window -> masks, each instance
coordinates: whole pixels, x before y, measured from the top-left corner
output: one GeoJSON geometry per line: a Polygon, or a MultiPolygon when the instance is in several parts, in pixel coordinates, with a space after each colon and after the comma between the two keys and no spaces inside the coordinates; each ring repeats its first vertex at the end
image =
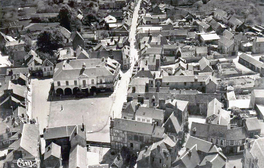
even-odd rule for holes
{"type": "Polygon", "coordinates": [[[57,85],[60,86],[60,81],[59,82],[58,80],[57,85]]]}
{"type": "Polygon", "coordinates": [[[50,67],[51,72],[52,71],[52,67],[50,67]]]}
{"type": "Polygon", "coordinates": [[[70,85],[69,84],[69,81],[66,81],[66,86],[70,85]]]}
{"type": "Polygon", "coordinates": [[[145,122],[145,119],[142,119],[143,122],[145,122]]]}
{"type": "Polygon", "coordinates": [[[219,144],[223,146],[224,140],[221,140],[221,144],[219,144]]]}
{"type": "Polygon", "coordinates": [[[77,80],[74,80],[74,85],[77,85],[77,80]]]}
{"type": "Polygon", "coordinates": [[[46,68],[44,68],[44,71],[46,71],[46,68]]]}
{"type": "Polygon", "coordinates": [[[83,85],[85,88],[86,84],[86,80],[83,80],[83,85]]]}
{"type": "Polygon", "coordinates": [[[100,79],[100,83],[103,83],[103,81],[104,80],[100,79]]]}
{"type": "Polygon", "coordinates": [[[185,87],[187,84],[185,81],[184,83],[185,87]]]}
{"type": "Polygon", "coordinates": [[[136,88],[134,87],[132,87],[132,93],[135,93],[136,92],[136,88]]]}
{"type": "Polygon", "coordinates": [[[138,135],[134,135],[134,140],[137,141],[138,141],[138,135]]]}
{"type": "Polygon", "coordinates": [[[94,84],[94,79],[93,80],[92,78],[91,83],[94,84]]]}
{"type": "Polygon", "coordinates": [[[140,118],[137,118],[138,121],[140,121],[140,118]]]}
{"type": "Polygon", "coordinates": [[[148,118],[147,120],[148,124],[150,121],[148,118]]]}

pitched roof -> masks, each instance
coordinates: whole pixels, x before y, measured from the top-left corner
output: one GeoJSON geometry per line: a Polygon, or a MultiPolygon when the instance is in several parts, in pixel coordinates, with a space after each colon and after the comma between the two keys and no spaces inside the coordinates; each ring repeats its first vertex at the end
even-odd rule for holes
{"type": "Polygon", "coordinates": [[[135,108],[136,104],[132,101],[128,102],[124,102],[122,109],[122,112],[134,114],[135,112],[135,108]]]}
{"type": "Polygon", "coordinates": [[[186,108],[189,102],[188,101],[173,99],[167,99],[165,102],[166,106],[168,104],[174,105],[173,106],[177,105],[177,107],[180,111],[184,111],[186,108]]]}
{"type": "Polygon", "coordinates": [[[70,136],[76,126],[61,126],[63,127],[59,127],[47,128],[45,132],[44,133],[44,139],[47,140],[52,139],[56,139],[68,137],[70,136]]]}
{"type": "Polygon", "coordinates": [[[197,151],[199,151],[203,152],[207,154],[210,153],[214,153],[218,152],[218,148],[211,142],[192,136],[189,136],[189,137],[186,143],[185,147],[188,149],[192,148],[195,145],[197,145],[197,151]]]}
{"type": "Polygon", "coordinates": [[[252,64],[258,67],[259,68],[264,67],[263,63],[253,58],[253,57],[243,53],[243,55],[242,53],[239,57],[239,59],[242,59],[250,63],[251,64],[252,64]]]}
{"type": "Polygon", "coordinates": [[[146,77],[152,79],[153,79],[154,76],[150,73],[152,72],[148,70],[139,70],[141,71],[137,72],[137,75],[136,73],[134,77],[138,77],[142,78],[146,77]]]}
{"type": "Polygon", "coordinates": [[[203,41],[209,41],[216,40],[220,40],[220,37],[216,34],[201,34],[201,37],[203,41]]]}
{"type": "Polygon", "coordinates": [[[257,118],[246,118],[245,125],[246,123],[246,127],[248,131],[260,130],[261,128],[261,126],[257,118]]]}
{"type": "Polygon", "coordinates": [[[154,125],[148,123],[140,122],[132,120],[128,120],[115,118],[114,121],[114,126],[113,128],[120,130],[121,130],[129,132],[139,133],[141,134],[152,135],[154,130],[154,125]]]}
{"type": "Polygon", "coordinates": [[[46,160],[48,157],[53,156],[60,159],[61,157],[61,146],[58,145],[52,142],[50,145],[45,148],[44,160],[46,160]]]}
{"type": "Polygon", "coordinates": [[[194,76],[196,75],[191,75],[193,76],[164,76],[162,80],[162,82],[167,83],[167,82],[171,82],[175,83],[179,82],[183,83],[184,82],[195,82],[196,78],[197,80],[197,82],[209,82],[210,76],[198,75],[194,76]]]}
{"type": "Polygon", "coordinates": [[[22,148],[33,156],[33,157],[38,158],[39,156],[39,130],[38,125],[32,124],[24,124],[22,132],[22,134],[20,142],[20,147],[22,148]]]}
{"type": "Polygon", "coordinates": [[[70,152],[69,161],[69,167],[74,168],[87,168],[87,151],[86,147],[83,147],[79,145],[78,145],[70,152]]]}
{"type": "Polygon", "coordinates": [[[55,70],[53,78],[54,81],[61,80],[70,80],[77,79],[81,76],[97,77],[104,76],[113,76],[118,69],[116,68],[119,64],[118,62],[114,60],[109,58],[105,59],[98,59],[94,58],[96,59],[80,59],[61,62],[57,64],[55,70]],[[84,64],[85,65],[85,69],[83,69],[84,64]]]}
{"type": "Polygon", "coordinates": [[[162,121],[163,123],[164,115],[163,110],[156,109],[147,107],[142,107],[140,106],[136,112],[136,116],[147,117],[154,119],[157,119],[162,121]]]}
{"type": "Polygon", "coordinates": [[[178,168],[186,167],[187,168],[193,168],[199,165],[200,161],[200,158],[197,152],[197,145],[194,145],[194,146],[184,153],[179,159],[180,160],[178,160],[172,164],[173,167],[178,168]]]}
{"type": "Polygon", "coordinates": [[[255,89],[251,92],[253,93],[255,98],[264,98],[264,89],[255,89]]]}
{"type": "Polygon", "coordinates": [[[263,153],[264,149],[264,138],[262,137],[263,138],[259,138],[255,140],[252,146],[252,148],[250,148],[250,152],[252,155],[254,159],[258,159],[257,165],[259,166],[257,167],[264,167],[264,151],[263,153]]]}
{"type": "Polygon", "coordinates": [[[182,132],[182,129],[177,118],[174,114],[175,113],[172,113],[169,118],[168,118],[164,124],[164,127],[171,129],[173,129],[173,132],[177,133],[178,135],[181,130],[182,132]],[[170,125],[171,124],[173,125],[170,125]]]}
{"type": "Polygon", "coordinates": [[[200,164],[200,166],[206,166],[208,161],[209,162],[212,164],[212,167],[217,168],[223,168],[226,164],[227,159],[226,158],[223,154],[219,153],[215,154],[211,154],[204,157],[200,164]]]}
{"type": "Polygon", "coordinates": [[[220,111],[222,108],[222,103],[220,102],[215,98],[213,100],[208,103],[207,108],[207,117],[211,116],[211,115],[220,113],[220,111]]]}
{"type": "Polygon", "coordinates": [[[204,57],[201,57],[203,58],[199,60],[200,70],[204,70],[206,67],[210,67],[210,69],[212,69],[210,65],[210,61],[208,60],[204,57]]]}

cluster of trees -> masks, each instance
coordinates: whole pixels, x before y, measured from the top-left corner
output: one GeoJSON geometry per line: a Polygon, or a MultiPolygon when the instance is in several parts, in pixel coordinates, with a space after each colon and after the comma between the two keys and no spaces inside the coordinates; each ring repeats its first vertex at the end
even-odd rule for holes
{"type": "Polygon", "coordinates": [[[58,48],[62,48],[64,45],[64,38],[60,31],[58,29],[54,29],[52,30],[46,30],[39,34],[37,38],[37,50],[44,53],[49,53],[47,54],[53,55],[53,50],[57,50],[58,48]]]}
{"type": "Polygon", "coordinates": [[[80,31],[82,23],[81,22],[78,18],[77,20],[77,13],[75,9],[70,7],[67,5],[63,5],[60,10],[59,13],[58,20],[59,18],[60,25],[64,27],[70,31],[80,31]]]}

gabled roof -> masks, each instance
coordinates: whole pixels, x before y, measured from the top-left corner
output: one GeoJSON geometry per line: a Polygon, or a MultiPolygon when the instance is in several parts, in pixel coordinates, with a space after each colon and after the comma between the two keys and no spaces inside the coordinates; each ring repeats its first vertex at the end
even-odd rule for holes
{"type": "Polygon", "coordinates": [[[26,94],[25,96],[26,89],[26,86],[24,86],[17,84],[12,83],[14,82],[9,81],[8,90],[12,90],[14,92],[12,93],[21,97],[25,98],[26,94]]]}
{"type": "Polygon", "coordinates": [[[200,60],[199,59],[200,70],[206,70],[204,69],[209,67],[210,70],[213,71],[212,67],[210,65],[210,61],[208,60],[204,57],[200,60]]]}
{"type": "Polygon", "coordinates": [[[119,63],[116,61],[112,59],[108,58],[104,59],[99,59],[96,58],[92,59],[81,59],[65,61],[61,62],[56,65],[55,71],[53,76],[53,80],[55,81],[60,80],[72,80],[77,79],[81,76],[95,77],[110,76],[114,76],[116,73],[118,69],[119,63]]]}
{"type": "Polygon", "coordinates": [[[258,160],[257,164],[259,168],[262,167],[264,167],[264,151],[263,153],[264,149],[264,138],[262,137],[257,139],[256,139],[253,144],[251,148],[249,150],[250,153],[252,154],[253,158],[258,160]]]}
{"type": "MultiPolygon", "coordinates": [[[[116,129],[125,131],[130,132],[138,133],[140,134],[153,135],[155,126],[152,124],[130,120],[115,118],[114,120],[114,124],[113,128],[116,129]]],[[[163,133],[162,135],[160,135],[162,138],[163,133]]],[[[158,127],[157,125],[156,127],[158,127]]]]}
{"type": "Polygon", "coordinates": [[[171,104],[173,106],[177,106],[177,107],[180,111],[184,111],[186,108],[189,102],[187,101],[180,100],[174,99],[167,99],[165,102],[166,105],[171,104]]]}
{"type": "Polygon", "coordinates": [[[25,56],[25,63],[27,66],[34,61],[35,63],[36,64],[41,65],[43,61],[42,61],[34,50],[30,50],[27,56],[25,56]]]}
{"type": "Polygon", "coordinates": [[[215,98],[213,100],[208,103],[207,108],[207,117],[208,117],[214,114],[220,114],[220,110],[222,109],[222,103],[220,102],[215,98]]]}
{"type": "Polygon", "coordinates": [[[216,40],[220,40],[220,37],[216,34],[201,34],[201,39],[202,37],[203,41],[209,41],[216,40]]]}
{"type": "Polygon", "coordinates": [[[136,104],[132,101],[128,102],[126,102],[124,103],[122,108],[122,112],[134,114],[136,110],[135,109],[136,104]]]}
{"type": "Polygon", "coordinates": [[[69,161],[69,167],[74,168],[87,168],[87,151],[86,147],[83,147],[79,145],[78,145],[70,152],[69,161]]]}
{"type": "Polygon", "coordinates": [[[161,120],[163,123],[164,115],[163,110],[156,109],[147,107],[141,107],[141,106],[137,109],[136,114],[136,116],[147,117],[149,118],[161,120]]]}
{"type": "Polygon", "coordinates": [[[235,41],[232,39],[228,39],[227,37],[223,36],[222,36],[219,41],[219,43],[223,45],[224,46],[229,48],[230,47],[234,44],[235,41]]]}
{"type": "Polygon", "coordinates": [[[200,158],[197,152],[197,145],[194,145],[194,146],[184,153],[177,161],[172,164],[173,167],[176,168],[184,168],[182,167],[190,168],[194,168],[199,165],[200,162],[200,158]]]}
{"type": "Polygon", "coordinates": [[[178,134],[180,134],[178,133],[182,131],[181,127],[177,118],[174,114],[173,112],[168,119],[166,121],[163,126],[164,127],[171,129],[169,130],[173,129],[173,132],[178,134]]]}
{"type": "Polygon", "coordinates": [[[137,78],[135,77],[145,78],[146,77],[150,79],[153,79],[154,77],[151,73],[151,71],[147,70],[142,70],[138,72],[137,71],[137,75],[136,73],[134,77],[137,78]]]}
{"type": "Polygon", "coordinates": [[[84,50],[80,45],[76,50],[76,58],[79,59],[89,59],[90,56],[89,55],[86,51],[87,50],[84,50]]]}
{"type": "Polygon", "coordinates": [[[54,66],[54,64],[50,61],[51,60],[45,59],[42,64],[44,66],[54,66]]]}
{"type": "Polygon", "coordinates": [[[217,147],[211,142],[205,140],[192,136],[190,136],[187,141],[185,147],[188,149],[192,148],[195,145],[197,145],[197,151],[200,151],[207,154],[210,153],[217,153],[218,151],[217,147]]]}
{"type": "Polygon", "coordinates": [[[219,153],[215,154],[211,154],[204,157],[199,166],[206,166],[209,161],[211,163],[213,168],[223,168],[226,164],[227,159],[226,158],[223,154],[219,153]]]}
{"type": "Polygon", "coordinates": [[[45,160],[51,156],[55,157],[59,159],[61,158],[61,146],[58,145],[52,142],[50,145],[45,148],[44,160],[45,160]]]}
{"type": "Polygon", "coordinates": [[[22,148],[33,156],[33,157],[38,158],[39,156],[39,130],[38,125],[32,124],[24,124],[22,132],[22,134],[20,142],[20,147],[22,148]]]}
{"type": "Polygon", "coordinates": [[[76,126],[63,126],[61,127],[47,128],[45,132],[44,133],[44,139],[46,140],[53,139],[57,139],[61,138],[70,137],[70,135],[71,135],[73,131],[76,126]]]}
{"type": "Polygon", "coordinates": [[[257,118],[246,118],[246,123],[245,121],[246,127],[248,131],[261,130],[261,126],[257,118]]]}

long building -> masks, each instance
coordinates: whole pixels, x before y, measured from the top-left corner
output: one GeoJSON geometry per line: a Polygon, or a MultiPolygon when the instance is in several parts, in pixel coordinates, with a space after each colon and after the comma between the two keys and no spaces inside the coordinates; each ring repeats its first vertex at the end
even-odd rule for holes
{"type": "Polygon", "coordinates": [[[115,84],[118,79],[120,70],[120,64],[116,61],[109,58],[103,59],[86,59],[70,60],[66,60],[57,64],[55,70],[53,78],[54,84],[54,90],[57,95],[68,95],[75,94],[81,91],[89,93],[91,92],[95,92],[99,89],[107,89],[114,90],[115,84]]]}

